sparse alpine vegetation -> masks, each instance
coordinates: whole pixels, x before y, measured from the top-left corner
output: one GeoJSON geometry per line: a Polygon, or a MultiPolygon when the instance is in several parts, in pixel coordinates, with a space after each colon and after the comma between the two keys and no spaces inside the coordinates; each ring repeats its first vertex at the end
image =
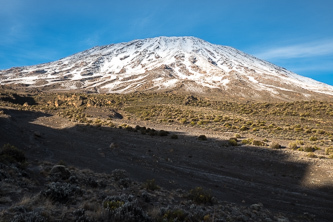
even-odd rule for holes
{"type": "Polygon", "coordinates": [[[49,162],[39,161],[31,161],[23,158],[24,153],[10,144],[6,144],[2,149],[1,156],[5,155],[20,157],[11,162],[1,162],[0,176],[2,181],[0,186],[1,190],[1,204],[2,210],[0,214],[2,221],[81,221],[134,221],[138,222],[161,221],[208,221],[213,218],[223,221],[229,220],[234,221],[241,217],[251,221],[272,220],[276,218],[287,219],[283,214],[275,214],[264,208],[261,203],[248,206],[242,206],[215,199],[211,192],[199,187],[186,191],[181,189],[175,190],[167,190],[157,185],[156,181],[152,179],[142,183],[131,180],[129,175],[125,170],[115,169],[109,173],[97,173],[86,169],[82,170],[71,166],[55,165],[49,162]],[[65,170],[57,173],[66,172],[69,176],[55,177],[52,169],[62,167],[65,170]],[[31,169],[38,169],[38,171],[29,170],[19,167],[22,161],[26,161],[31,169]],[[4,188],[8,192],[3,192],[4,188]]]}
{"type": "MultiPolygon", "coordinates": [[[[333,145],[333,129],[332,125],[333,119],[333,106],[331,102],[317,101],[302,101],[273,103],[261,102],[242,103],[216,100],[191,96],[160,93],[134,94],[99,94],[65,93],[18,94],[10,90],[3,90],[0,96],[0,105],[7,106],[20,110],[40,111],[50,113],[55,113],[77,124],[84,124],[96,127],[119,127],[131,131],[152,136],[168,136],[168,132],[164,130],[159,131],[141,126],[136,127],[126,124],[116,125],[113,120],[147,121],[151,123],[207,129],[222,133],[231,132],[238,134],[251,134],[246,138],[242,138],[242,144],[264,146],[268,144],[251,140],[256,137],[267,138],[271,141],[278,139],[296,141],[297,147],[305,143],[321,148],[322,152],[327,148],[333,145]]],[[[169,138],[176,138],[176,134],[171,134],[169,138]]],[[[295,145],[291,149],[295,150],[295,145]]]]}

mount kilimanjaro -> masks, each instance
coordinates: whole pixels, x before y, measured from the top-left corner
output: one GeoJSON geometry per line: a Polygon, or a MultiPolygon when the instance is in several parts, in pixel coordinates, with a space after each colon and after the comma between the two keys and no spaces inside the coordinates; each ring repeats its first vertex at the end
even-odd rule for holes
{"type": "Polygon", "coordinates": [[[248,100],[270,101],[275,100],[283,101],[321,99],[333,99],[333,87],[299,75],[228,46],[216,45],[195,37],[158,37],[96,47],[53,62],[38,65],[23,67],[17,67],[0,71],[0,84],[18,88],[35,89],[42,91],[59,91],[76,90],[89,92],[106,93],[155,92],[167,92],[188,93],[230,99],[240,98],[248,100]]]}

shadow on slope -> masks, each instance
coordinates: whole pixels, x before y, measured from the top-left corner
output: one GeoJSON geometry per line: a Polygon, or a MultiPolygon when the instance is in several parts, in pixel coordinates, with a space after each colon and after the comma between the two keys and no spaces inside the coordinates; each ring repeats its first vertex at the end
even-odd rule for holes
{"type": "MultiPolygon", "coordinates": [[[[67,122],[69,127],[60,129],[37,124],[40,118],[52,118],[52,116],[44,113],[4,109],[4,113],[10,116],[10,118],[0,117],[0,147],[7,142],[25,150],[27,156],[31,159],[45,160],[56,163],[61,160],[70,165],[81,168],[88,168],[96,172],[104,172],[109,173],[113,170],[119,168],[127,170],[133,179],[143,181],[154,178],[158,184],[168,189],[190,189],[198,186],[210,189],[217,198],[227,201],[250,204],[261,202],[269,209],[276,212],[281,211],[293,217],[300,217],[306,212],[315,216],[319,221],[328,221],[332,220],[330,212],[333,195],[332,187],[328,186],[311,189],[302,186],[310,166],[304,163],[288,161],[288,155],[277,150],[253,147],[228,147],[226,141],[210,139],[206,141],[199,141],[194,137],[179,134],[179,139],[175,140],[165,137],[142,135],[137,132],[130,132],[121,129],[80,125],[72,125],[63,119],[64,123],[67,122]]],[[[59,124],[58,120],[53,122],[54,126],[59,124]]]]}

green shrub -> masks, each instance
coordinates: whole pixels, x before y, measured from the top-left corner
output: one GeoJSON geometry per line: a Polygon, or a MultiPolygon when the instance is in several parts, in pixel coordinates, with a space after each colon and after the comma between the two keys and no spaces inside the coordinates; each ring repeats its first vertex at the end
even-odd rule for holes
{"type": "Polygon", "coordinates": [[[241,135],[238,133],[236,133],[235,136],[235,138],[241,138],[241,135]]]}
{"type": "Polygon", "coordinates": [[[198,135],[198,140],[202,140],[203,141],[207,140],[207,137],[204,135],[200,135],[199,137],[198,135]]]}
{"type": "Polygon", "coordinates": [[[155,179],[151,179],[153,180],[148,180],[143,184],[143,188],[145,188],[147,190],[153,191],[158,190],[161,188],[156,184],[155,179]]]}
{"type": "Polygon", "coordinates": [[[197,187],[189,191],[188,198],[198,204],[213,204],[213,197],[210,193],[210,192],[205,191],[202,187],[197,187]]]}
{"type": "Polygon", "coordinates": [[[5,162],[9,162],[12,163],[17,162],[24,163],[26,159],[25,154],[20,150],[14,146],[9,144],[2,145],[4,146],[0,149],[0,157],[1,161],[5,162]]]}
{"type": "Polygon", "coordinates": [[[229,144],[229,145],[233,146],[237,146],[237,139],[235,138],[230,138],[228,142],[229,144]]]}

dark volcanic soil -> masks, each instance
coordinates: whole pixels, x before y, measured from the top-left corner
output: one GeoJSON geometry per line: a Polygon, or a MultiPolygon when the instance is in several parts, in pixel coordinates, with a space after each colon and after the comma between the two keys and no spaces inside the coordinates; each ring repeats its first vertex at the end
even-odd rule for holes
{"type": "MultiPolygon", "coordinates": [[[[196,137],[177,131],[179,139],[171,139],[170,135],[166,137],[143,135],[138,132],[131,132],[121,129],[76,125],[60,117],[41,113],[3,109],[5,114],[0,117],[0,144],[9,143],[23,149],[29,158],[54,162],[64,161],[68,164],[81,168],[88,168],[96,172],[104,172],[108,173],[117,168],[124,169],[129,172],[132,178],[141,181],[154,178],[160,186],[169,189],[189,189],[199,186],[209,189],[219,199],[242,204],[263,203],[265,207],[274,212],[281,212],[293,218],[307,213],[315,216],[316,221],[333,221],[331,210],[333,197],[332,180],[332,159],[310,159],[304,158],[288,150],[273,150],[269,148],[245,147],[231,147],[226,145],[226,141],[214,139],[209,137],[207,141],[199,141],[196,137]]],[[[200,133],[209,135],[204,131],[200,133]]]]}

